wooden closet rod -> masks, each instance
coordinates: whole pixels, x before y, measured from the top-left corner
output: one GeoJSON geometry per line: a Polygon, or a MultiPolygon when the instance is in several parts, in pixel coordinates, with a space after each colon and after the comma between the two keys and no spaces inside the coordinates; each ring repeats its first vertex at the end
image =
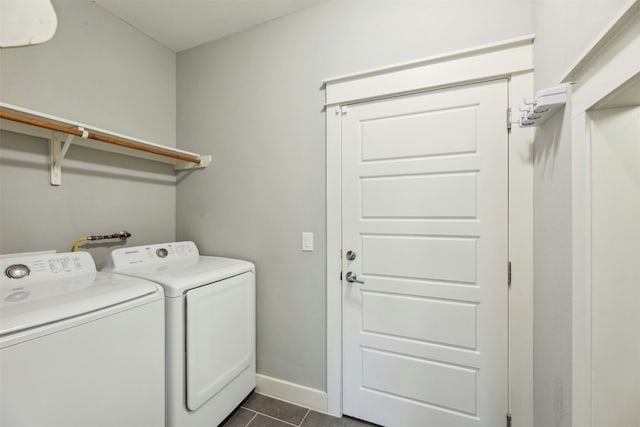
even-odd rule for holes
{"type": "MultiPolygon", "coordinates": [[[[200,158],[172,152],[161,148],[152,147],[132,142],[127,141],[112,137],[88,132],[87,138],[102,142],[111,144],[159,155],[198,164],[202,163],[200,158]]],[[[14,113],[0,111],[0,118],[56,131],[77,136],[82,137],[83,131],[79,129],[68,127],[45,121],[14,113]]]]}

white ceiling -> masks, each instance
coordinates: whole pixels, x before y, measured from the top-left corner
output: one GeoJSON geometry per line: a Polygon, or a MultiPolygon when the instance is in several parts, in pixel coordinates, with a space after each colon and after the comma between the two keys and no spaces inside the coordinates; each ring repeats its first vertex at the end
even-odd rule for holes
{"type": "Polygon", "coordinates": [[[236,33],[256,25],[321,3],[327,0],[94,0],[96,3],[173,51],[178,52],[236,33]]]}

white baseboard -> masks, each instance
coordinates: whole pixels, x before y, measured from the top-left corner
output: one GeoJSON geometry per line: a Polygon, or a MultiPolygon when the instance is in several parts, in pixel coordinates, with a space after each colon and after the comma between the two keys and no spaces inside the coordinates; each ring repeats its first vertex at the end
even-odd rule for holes
{"type": "Polygon", "coordinates": [[[256,374],[256,392],[263,394],[309,408],[318,411],[325,413],[327,408],[327,397],[326,392],[297,384],[259,374],[256,374]]]}

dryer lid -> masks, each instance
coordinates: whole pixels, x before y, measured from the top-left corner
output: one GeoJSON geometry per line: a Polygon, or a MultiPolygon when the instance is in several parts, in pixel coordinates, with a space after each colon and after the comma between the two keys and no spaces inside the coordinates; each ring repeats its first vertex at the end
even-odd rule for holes
{"type": "Polygon", "coordinates": [[[0,280],[0,336],[6,335],[47,324],[77,317],[88,313],[115,307],[119,304],[156,293],[162,295],[156,284],[147,281],[129,277],[95,271],[95,265],[89,254],[85,252],[76,253],[48,254],[27,257],[7,258],[0,259],[0,269],[2,273],[0,280]],[[7,271],[11,266],[21,266],[15,271],[28,273],[20,278],[11,278],[7,271]]]}
{"type": "Polygon", "coordinates": [[[255,269],[254,265],[247,261],[221,257],[200,256],[194,242],[178,242],[173,243],[124,248],[113,250],[104,270],[133,276],[150,280],[163,286],[166,297],[178,297],[183,295],[187,290],[223,280],[255,269]]]}

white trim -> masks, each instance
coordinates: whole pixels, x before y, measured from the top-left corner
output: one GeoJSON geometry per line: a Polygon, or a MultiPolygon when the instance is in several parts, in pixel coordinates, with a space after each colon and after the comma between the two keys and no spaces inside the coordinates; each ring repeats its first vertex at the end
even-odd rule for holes
{"type": "Polygon", "coordinates": [[[323,391],[260,374],[256,374],[256,392],[321,412],[326,412],[327,395],[323,391]]]}
{"type": "Polygon", "coordinates": [[[582,112],[572,118],[572,259],[572,409],[572,426],[577,427],[591,427],[591,284],[591,212],[590,171],[591,155],[590,126],[586,112],[582,112]]]}
{"type": "Polygon", "coordinates": [[[567,108],[571,108],[572,180],[572,357],[572,426],[577,427],[592,427],[591,354],[591,199],[591,122],[589,111],[640,72],[640,1],[635,0],[625,6],[616,19],[593,44],[564,79],[576,82],[567,108]]]}
{"type": "Polygon", "coordinates": [[[640,7],[640,0],[630,0],[619,12],[589,46],[578,59],[569,69],[565,74],[565,77],[560,81],[565,82],[572,82],[581,73],[591,60],[598,57],[601,52],[607,49],[607,45],[628,22],[633,19],[633,15],[637,12],[640,7]]]}
{"type": "Polygon", "coordinates": [[[634,77],[640,70],[638,63],[638,57],[640,57],[640,1],[634,9],[633,22],[625,15],[628,24],[625,31],[619,29],[613,37],[607,40],[606,50],[599,49],[597,55],[583,68],[579,72],[574,74],[576,85],[573,91],[572,108],[575,116],[591,108],[616,89],[634,77]]]}
{"type": "Polygon", "coordinates": [[[326,112],[327,158],[326,166],[327,170],[327,191],[326,195],[327,211],[327,251],[326,255],[327,263],[327,411],[330,415],[342,416],[342,293],[340,276],[341,272],[341,237],[342,233],[341,224],[341,190],[342,184],[341,174],[342,154],[341,143],[342,113],[340,107],[328,108],[326,112]]]}
{"type": "MultiPolygon", "coordinates": [[[[509,294],[509,377],[510,384],[509,409],[515,424],[519,427],[533,427],[533,291],[534,287],[533,272],[533,156],[534,131],[532,128],[522,128],[514,126],[509,136],[509,257],[512,264],[512,282],[509,294]]],[[[528,97],[533,87],[533,72],[512,77],[509,89],[509,99],[511,107],[520,105],[524,97],[528,97]]]]}
{"type": "Polygon", "coordinates": [[[362,101],[448,86],[506,77],[519,73],[533,71],[533,36],[518,40],[465,51],[421,61],[384,68],[379,71],[362,73],[353,77],[339,79],[326,82],[326,105],[333,105],[362,101]]]}
{"type": "MultiPolygon", "coordinates": [[[[497,76],[510,78],[510,101],[515,107],[520,99],[532,96],[532,49],[533,35],[520,39],[438,57],[428,64],[423,60],[333,79],[326,80],[327,106],[338,101],[338,105],[328,106],[326,110],[327,152],[327,367],[327,408],[329,415],[342,416],[342,311],[340,271],[341,263],[341,105],[352,104],[364,100],[463,84],[473,81],[491,80],[497,76]],[[471,73],[450,72],[452,68],[462,67],[471,73]],[[493,62],[499,57],[501,62],[493,62]],[[417,78],[405,78],[412,75],[417,78]]],[[[532,349],[533,301],[532,210],[518,209],[519,216],[510,227],[510,255],[517,263],[509,302],[515,307],[510,313],[511,366],[518,371],[511,371],[510,400],[512,414],[521,427],[533,426],[533,380],[532,349]]],[[[510,175],[514,179],[510,193],[511,204],[521,203],[526,207],[532,204],[532,160],[528,150],[532,140],[531,131],[527,129],[513,129],[509,144],[522,144],[510,152],[512,161],[510,175]]]]}
{"type": "Polygon", "coordinates": [[[488,44],[475,47],[433,56],[383,67],[375,68],[368,70],[330,78],[323,80],[323,84],[332,84],[339,81],[359,79],[365,77],[378,74],[386,74],[410,68],[414,68],[438,62],[443,62],[460,57],[476,56],[484,52],[502,50],[523,45],[529,45],[533,43],[535,35],[527,35],[495,43],[488,44]]]}

